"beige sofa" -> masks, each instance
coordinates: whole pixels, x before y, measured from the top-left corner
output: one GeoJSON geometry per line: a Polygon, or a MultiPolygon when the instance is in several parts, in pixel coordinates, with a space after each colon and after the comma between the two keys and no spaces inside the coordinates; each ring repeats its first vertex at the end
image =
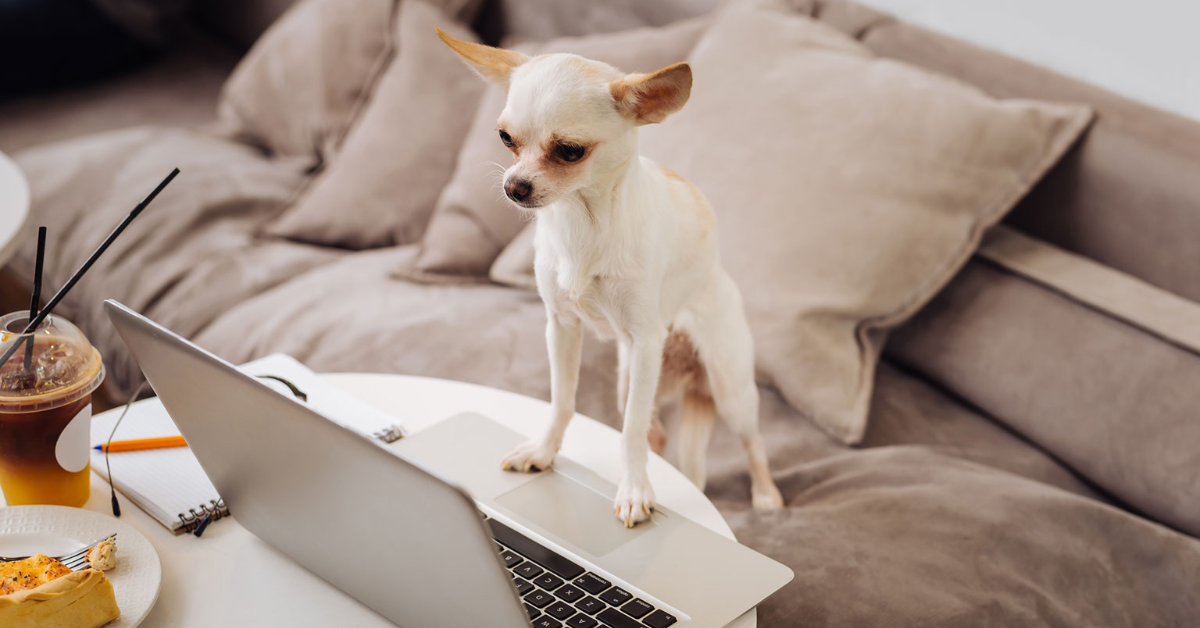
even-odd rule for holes
{"type": "MultiPolygon", "coordinates": [[[[762,424],[786,509],[760,515],[749,508],[749,484],[738,442],[720,429],[713,445],[708,490],[742,541],[790,565],[797,579],[760,608],[762,626],[1195,626],[1200,621],[1200,404],[1196,403],[1200,369],[1200,184],[1200,125],[846,2],[822,0],[805,9],[878,52],[972,82],[994,95],[1089,103],[1099,115],[1087,137],[1020,204],[944,291],[891,337],[876,379],[866,440],[856,449],[836,443],[789,406],[774,389],[763,386],[762,424]]],[[[382,371],[466,380],[543,398],[550,396],[541,303],[531,291],[485,283],[417,283],[394,279],[392,270],[417,254],[414,245],[350,251],[262,237],[258,229],[287,205],[311,172],[220,135],[177,126],[213,115],[219,81],[232,59],[217,54],[184,67],[195,80],[156,80],[140,91],[100,87],[127,103],[187,101],[192,114],[145,109],[134,127],[24,150],[38,139],[63,140],[63,120],[85,120],[95,103],[60,95],[53,111],[20,102],[0,106],[0,149],[11,150],[31,177],[36,220],[51,227],[47,282],[56,288],[148,184],[126,175],[142,166],[178,164],[190,175],[143,218],[60,307],[89,334],[106,358],[114,398],[135,387],[139,372],[102,315],[101,300],[116,298],[237,363],[282,350],[320,371],[382,371]]],[[[700,10],[699,4],[667,2],[648,12],[631,2],[612,3],[613,14],[570,22],[558,11],[532,34],[522,16],[546,13],[536,2],[494,1],[484,6],[475,26],[494,41],[503,33],[528,36],[668,22],[700,10]]],[[[616,427],[615,350],[589,339],[585,348],[579,410],[616,427]]],[[[10,281],[30,276],[32,255],[28,247],[5,269],[10,281]]],[[[71,129],[116,128],[108,118],[71,129]]]]}

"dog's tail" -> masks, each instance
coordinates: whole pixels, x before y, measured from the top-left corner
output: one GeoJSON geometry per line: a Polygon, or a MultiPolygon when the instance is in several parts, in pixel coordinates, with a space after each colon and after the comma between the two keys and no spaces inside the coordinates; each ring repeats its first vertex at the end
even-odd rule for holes
{"type": "Polygon", "coordinates": [[[706,479],[706,456],[716,417],[716,409],[711,396],[701,394],[693,390],[685,390],[680,413],[679,453],[681,470],[690,481],[701,490],[705,489],[706,479]]]}

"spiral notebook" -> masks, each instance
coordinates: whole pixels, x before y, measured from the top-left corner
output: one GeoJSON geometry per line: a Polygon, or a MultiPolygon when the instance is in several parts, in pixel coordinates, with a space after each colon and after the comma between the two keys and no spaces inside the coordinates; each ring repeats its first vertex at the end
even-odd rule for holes
{"type": "MultiPolygon", "coordinates": [[[[229,515],[229,511],[188,447],[175,448],[114,453],[109,455],[114,486],[125,497],[175,533],[190,532],[207,521],[214,521],[229,515]]],[[[365,435],[392,442],[406,433],[399,419],[376,409],[328,383],[292,357],[282,354],[275,354],[241,365],[242,370],[254,375],[280,377],[290,382],[307,395],[306,403],[319,412],[365,435]]],[[[114,441],[180,435],[179,431],[158,399],[150,399],[133,405],[117,430],[114,441]]],[[[121,407],[94,417],[91,428],[91,444],[98,445],[106,442],[121,412],[121,407]]],[[[103,453],[92,450],[92,470],[108,480],[103,453]]],[[[285,395],[292,396],[292,392],[282,384],[264,377],[263,382],[285,395]]]]}

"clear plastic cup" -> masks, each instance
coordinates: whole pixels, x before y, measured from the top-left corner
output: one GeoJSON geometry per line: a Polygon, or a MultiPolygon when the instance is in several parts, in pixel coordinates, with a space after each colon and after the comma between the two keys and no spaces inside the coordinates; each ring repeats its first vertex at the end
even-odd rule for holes
{"type": "MultiPolygon", "coordinates": [[[[9,505],[50,504],[82,507],[90,497],[90,441],[91,395],[103,381],[105,371],[100,354],[77,327],[61,317],[50,314],[35,332],[25,335],[32,338],[32,351],[28,339],[0,368],[0,486],[9,505]]],[[[24,337],[20,333],[28,322],[28,313],[17,312],[0,317],[0,354],[24,337]]]]}

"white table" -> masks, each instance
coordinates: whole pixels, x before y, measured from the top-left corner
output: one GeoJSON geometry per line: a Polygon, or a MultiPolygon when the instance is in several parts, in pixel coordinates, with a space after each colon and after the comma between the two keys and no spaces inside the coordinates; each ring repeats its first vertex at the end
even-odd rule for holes
{"type": "MultiPolygon", "coordinates": [[[[213,625],[370,628],[394,625],[298,566],[262,542],[231,519],[213,523],[201,538],[174,535],[125,499],[122,520],[145,534],[160,554],[163,566],[163,582],[159,602],[143,624],[144,628],[208,628],[213,625]]],[[[439,379],[379,374],[329,374],[324,378],[377,408],[398,416],[413,433],[463,411],[476,411],[530,437],[538,435],[551,414],[547,402],[491,388],[439,379]]],[[[676,469],[657,456],[651,456],[649,471],[660,503],[731,539],[734,535],[713,504],[676,469]]],[[[561,453],[615,482],[619,479],[618,456],[619,432],[587,417],[577,416],[568,431],[561,453]]],[[[92,495],[86,509],[111,514],[108,484],[93,473],[92,495]]],[[[752,609],[729,627],[755,628],[756,613],[752,609]]],[[[159,403],[152,398],[138,403],[159,403]]]]}
{"type": "Polygon", "coordinates": [[[0,267],[9,261],[21,244],[21,237],[25,232],[25,226],[28,219],[30,200],[29,188],[22,172],[8,156],[0,151],[0,267]]]}

